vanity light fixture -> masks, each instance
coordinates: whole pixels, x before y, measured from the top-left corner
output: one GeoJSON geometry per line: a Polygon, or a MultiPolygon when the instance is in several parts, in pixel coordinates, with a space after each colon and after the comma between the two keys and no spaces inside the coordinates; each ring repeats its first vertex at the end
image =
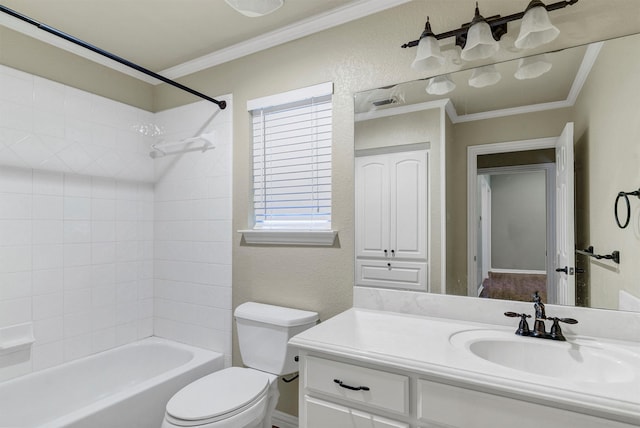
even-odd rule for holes
{"type": "Polygon", "coordinates": [[[467,33],[466,41],[462,49],[461,58],[466,61],[471,61],[489,58],[499,50],[499,45],[498,41],[506,31],[506,24],[492,28],[484,17],[479,12],[478,2],[476,2],[475,14],[467,33]]]}
{"type": "Polygon", "coordinates": [[[474,18],[471,22],[463,24],[460,28],[437,34],[432,33],[428,18],[420,39],[405,43],[400,47],[405,48],[418,46],[418,54],[412,65],[415,69],[431,71],[436,63],[442,59],[439,46],[434,46],[434,41],[455,37],[455,44],[462,49],[461,58],[466,61],[485,59],[496,53],[499,48],[498,42],[507,31],[507,23],[522,19],[521,31],[515,43],[517,48],[528,49],[534,48],[554,40],[560,32],[550,21],[547,12],[560,9],[578,2],[578,0],[565,0],[546,5],[539,0],[531,0],[525,11],[503,17],[499,15],[484,18],[480,13],[477,1],[474,18]],[[421,48],[424,39],[429,48],[430,56],[424,54],[426,48],[421,48]],[[429,59],[430,67],[418,68],[424,60],[429,59]]]}
{"type": "Polygon", "coordinates": [[[551,22],[544,4],[539,0],[532,0],[528,6],[523,17],[519,35],[514,44],[518,49],[532,49],[552,41],[559,35],[560,31],[551,22]]]}
{"type": "Polygon", "coordinates": [[[432,95],[443,95],[453,91],[456,87],[456,84],[450,79],[449,75],[442,75],[429,79],[428,83],[426,87],[426,92],[432,95]]]}
{"type": "Polygon", "coordinates": [[[427,21],[425,25],[425,29],[421,35],[418,43],[418,47],[416,57],[412,64],[412,68],[421,71],[434,71],[444,64],[444,57],[441,53],[439,44],[435,37],[434,33],[432,32],[429,20],[427,16],[427,21]]]}
{"type": "Polygon", "coordinates": [[[227,4],[240,13],[248,17],[258,17],[266,15],[273,12],[283,6],[285,0],[225,0],[227,4]]]}
{"type": "Polygon", "coordinates": [[[500,81],[502,76],[500,72],[496,68],[494,64],[476,68],[472,71],[472,75],[468,82],[470,86],[477,88],[481,88],[494,85],[500,81]]]}
{"type": "Polygon", "coordinates": [[[514,75],[515,78],[519,80],[532,79],[539,77],[549,71],[552,67],[552,63],[548,61],[547,57],[543,54],[525,58],[521,58],[518,63],[518,68],[514,75]]]}

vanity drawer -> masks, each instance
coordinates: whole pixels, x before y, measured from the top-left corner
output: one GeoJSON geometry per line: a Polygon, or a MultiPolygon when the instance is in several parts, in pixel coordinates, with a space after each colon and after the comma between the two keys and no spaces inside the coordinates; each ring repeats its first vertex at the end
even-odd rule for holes
{"type": "Polygon", "coordinates": [[[356,285],[379,287],[388,287],[426,291],[427,287],[428,267],[427,263],[417,262],[407,262],[388,260],[366,260],[358,259],[356,262],[356,285]]]}
{"type": "Polygon", "coordinates": [[[364,404],[370,407],[407,415],[409,404],[409,378],[405,376],[314,357],[307,357],[304,376],[304,387],[308,391],[314,391],[350,401],[364,404]],[[357,389],[362,386],[369,389],[357,389]],[[342,382],[342,386],[336,381],[342,382]]]}
{"type": "Polygon", "coordinates": [[[329,427],[352,428],[370,427],[381,428],[410,428],[408,424],[390,419],[355,410],[350,408],[327,402],[309,397],[305,397],[304,401],[305,411],[307,418],[307,424],[305,428],[325,428],[329,427]]]}

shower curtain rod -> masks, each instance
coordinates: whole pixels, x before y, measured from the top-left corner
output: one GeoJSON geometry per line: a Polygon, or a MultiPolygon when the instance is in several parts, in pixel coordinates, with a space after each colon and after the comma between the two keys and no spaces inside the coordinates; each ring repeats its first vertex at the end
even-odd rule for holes
{"type": "Polygon", "coordinates": [[[4,6],[0,4],[0,11],[33,25],[42,30],[99,54],[161,81],[175,87],[209,101],[218,105],[220,109],[226,109],[226,101],[222,100],[217,100],[179,83],[154,72],[123,58],[95,46],[50,26],[39,22],[29,17],[4,6]]]}

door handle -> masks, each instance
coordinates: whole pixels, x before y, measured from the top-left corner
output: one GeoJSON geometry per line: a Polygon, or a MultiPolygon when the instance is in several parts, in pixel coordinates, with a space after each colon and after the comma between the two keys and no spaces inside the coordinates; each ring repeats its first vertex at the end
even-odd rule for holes
{"type": "Polygon", "coordinates": [[[574,268],[569,268],[566,266],[563,268],[556,268],[555,271],[558,272],[563,272],[568,275],[574,275],[574,268]]]}

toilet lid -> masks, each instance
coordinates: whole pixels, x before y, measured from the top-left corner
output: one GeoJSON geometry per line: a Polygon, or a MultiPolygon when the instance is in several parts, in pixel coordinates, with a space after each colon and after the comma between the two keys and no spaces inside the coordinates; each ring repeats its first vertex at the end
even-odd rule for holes
{"type": "Polygon", "coordinates": [[[186,421],[197,421],[214,418],[233,412],[253,402],[267,390],[269,383],[269,377],[264,373],[251,369],[236,367],[231,367],[208,375],[186,386],[172,397],[167,404],[166,409],[167,413],[174,418],[186,421]]]}

